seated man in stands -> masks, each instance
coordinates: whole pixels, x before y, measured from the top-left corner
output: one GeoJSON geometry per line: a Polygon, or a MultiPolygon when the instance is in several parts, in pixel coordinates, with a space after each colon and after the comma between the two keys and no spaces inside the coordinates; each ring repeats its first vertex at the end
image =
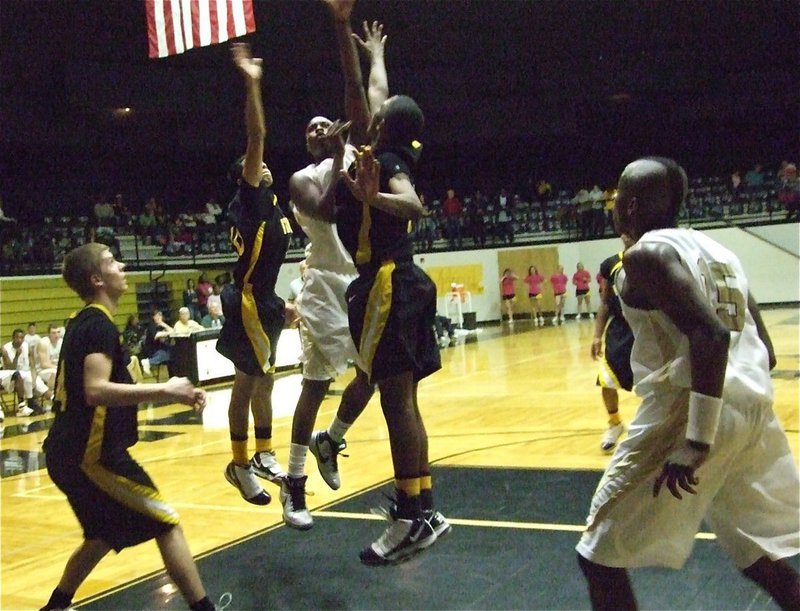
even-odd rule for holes
{"type": "Polygon", "coordinates": [[[798,177],[796,165],[790,163],[785,166],[782,171],[782,181],[777,193],[779,201],[787,212],[786,220],[797,220],[800,213],[800,180],[798,177]]]}
{"type": "Polygon", "coordinates": [[[41,339],[36,346],[35,360],[37,371],[39,376],[46,384],[51,395],[54,389],[56,377],[57,366],[62,344],[62,339],[59,326],[52,322],[48,327],[48,335],[41,339]]]}
{"type": "Polygon", "coordinates": [[[201,323],[204,328],[209,329],[220,328],[224,325],[225,321],[221,306],[215,303],[210,303],[208,313],[202,318],[201,323]]]}
{"type": "Polygon", "coordinates": [[[32,358],[33,351],[24,341],[24,333],[22,329],[15,329],[12,334],[12,340],[4,345],[2,349],[2,358],[4,370],[11,370],[16,372],[16,377],[22,379],[24,401],[19,404],[17,411],[17,416],[25,416],[39,414],[44,412],[40,404],[34,397],[34,391],[39,395],[50,396],[47,386],[41,378],[37,375],[35,365],[32,358]]]}
{"type": "Polygon", "coordinates": [[[179,319],[173,327],[174,333],[179,334],[189,334],[195,332],[204,330],[204,327],[199,323],[191,318],[191,313],[188,307],[181,307],[179,310],[179,319]]]}
{"type": "Polygon", "coordinates": [[[146,376],[151,376],[151,366],[170,362],[170,347],[167,341],[170,334],[174,332],[173,328],[163,320],[163,313],[159,310],[155,310],[150,321],[146,327],[144,343],[141,352],[142,358],[140,360],[143,371],[146,376]]]}

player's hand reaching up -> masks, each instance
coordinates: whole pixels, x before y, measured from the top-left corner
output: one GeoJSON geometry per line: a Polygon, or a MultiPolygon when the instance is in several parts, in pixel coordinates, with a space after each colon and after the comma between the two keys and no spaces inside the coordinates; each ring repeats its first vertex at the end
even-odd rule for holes
{"type": "Polygon", "coordinates": [[[380,164],[374,155],[370,146],[365,146],[357,153],[356,164],[355,179],[351,178],[345,169],[341,171],[341,175],[354,197],[360,201],[371,205],[377,197],[379,191],[380,169],[380,164]]]}
{"type": "Polygon", "coordinates": [[[261,79],[262,75],[262,58],[252,58],[250,46],[248,43],[233,43],[231,46],[231,53],[233,61],[240,72],[247,78],[256,81],[261,79]]]}
{"type": "Polygon", "coordinates": [[[383,35],[383,25],[377,21],[373,21],[371,25],[365,20],[363,23],[364,35],[363,39],[354,33],[352,35],[358,45],[365,53],[370,60],[383,55],[387,36],[383,35]]]}

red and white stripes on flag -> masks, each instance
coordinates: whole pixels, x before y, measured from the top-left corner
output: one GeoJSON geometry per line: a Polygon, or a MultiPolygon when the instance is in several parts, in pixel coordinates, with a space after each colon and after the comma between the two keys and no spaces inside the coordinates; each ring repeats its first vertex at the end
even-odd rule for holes
{"type": "Polygon", "coordinates": [[[253,0],[145,0],[148,31],[149,55],[152,58],[178,54],[193,48],[219,43],[255,31],[255,21],[253,11],[253,0]]]}

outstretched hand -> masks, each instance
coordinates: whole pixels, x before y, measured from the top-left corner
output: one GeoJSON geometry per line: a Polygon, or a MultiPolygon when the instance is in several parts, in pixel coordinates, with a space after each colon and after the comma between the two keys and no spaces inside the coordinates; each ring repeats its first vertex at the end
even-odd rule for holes
{"type": "Polygon", "coordinates": [[[356,164],[355,179],[351,178],[346,170],[342,170],[340,174],[355,198],[360,201],[371,205],[377,197],[379,191],[380,171],[380,163],[374,156],[371,146],[364,146],[356,155],[356,164]]]}
{"type": "Polygon", "coordinates": [[[698,449],[685,443],[681,447],[672,452],[662,468],[661,472],[656,479],[653,488],[653,496],[657,497],[663,485],[667,487],[672,495],[679,500],[682,498],[679,488],[691,494],[697,494],[694,488],[700,481],[695,475],[695,471],[706,461],[710,449],[698,449]]]}
{"type": "Polygon", "coordinates": [[[354,33],[352,35],[358,45],[371,60],[376,56],[382,56],[384,51],[385,44],[387,36],[383,35],[383,25],[376,20],[371,23],[371,27],[366,20],[363,23],[364,35],[363,39],[354,33]]]}
{"type": "Polygon", "coordinates": [[[231,53],[233,61],[240,72],[246,77],[253,80],[257,80],[261,79],[262,73],[262,58],[253,58],[249,44],[240,42],[231,44],[231,53]]]}

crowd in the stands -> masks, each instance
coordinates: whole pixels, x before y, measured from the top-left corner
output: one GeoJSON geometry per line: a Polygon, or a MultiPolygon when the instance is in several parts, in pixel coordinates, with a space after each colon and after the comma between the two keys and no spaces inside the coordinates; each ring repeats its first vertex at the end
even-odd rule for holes
{"type": "MultiPolygon", "coordinates": [[[[420,194],[430,214],[412,226],[417,251],[448,250],[476,247],[509,245],[537,234],[549,234],[554,239],[585,240],[613,236],[611,217],[615,195],[614,188],[583,187],[573,190],[553,187],[547,180],[530,180],[525,187],[514,190],[502,189],[491,195],[478,190],[462,195],[447,187],[439,194],[420,194]]],[[[88,241],[108,243],[117,255],[130,258],[130,254],[121,252],[120,239],[132,235],[135,248],[154,250],[154,257],[213,255],[230,255],[229,229],[222,206],[212,198],[197,212],[167,213],[156,197],[150,197],[138,213],[132,211],[120,193],[113,198],[97,197],[90,216],[47,216],[36,222],[18,222],[4,214],[0,199],[0,271],[12,272],[24,269],[49,271],[74,247],[88,241]]],[[[689,194],[681,219],[686,223],[752,217],[756,220],[781,221],[797,220],[800,207],[800,182],[795,164],[784,161],[776,171],[768,171],[758,164],[743,175],[738,170],[725,178],[694,179],[689,194]]],[[[307,240],[295,223],[291,247],[300,250],[307,240]]]]}

